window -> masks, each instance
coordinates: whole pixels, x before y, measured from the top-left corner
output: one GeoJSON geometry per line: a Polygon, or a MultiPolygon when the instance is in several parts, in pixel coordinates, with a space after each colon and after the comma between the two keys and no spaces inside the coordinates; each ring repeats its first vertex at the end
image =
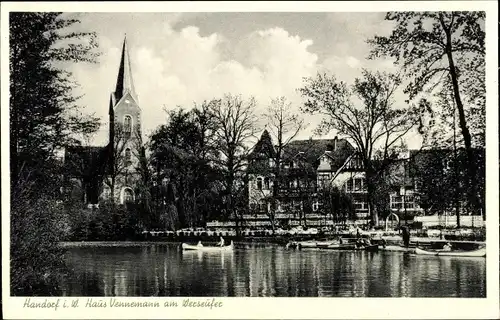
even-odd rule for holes
{"type": "Polygon", "coordinates": [[[267,212],[267,205],[264,201],[260,201],[258,205],[259,212],[267,212]]]}
{"type": "Polygon", "coordinates": [[[132,131],[132,120],[131,116],[127,115],[124,118],[124,131],[126,134],[130,134],[132,131]]]}
{"type": "Polygon", "coordinates": [[[349,179],[346,183],[346,192],[352,192],[354,188],[354,183],[353,179],[349,179]]]}
{"type": "Polygon", "coordinates": [[[273,158],[269,158],[269,167],[273,168],[275,166],[275,162],[273,158]]]}
{"type": "Polygon", "coordinates": [[[257,179],[257,188],[258,190],[262,190],[263,187],[262,182],[262,178],[260,177],[258,178],[257,179]]]}
{"type": "Polygon", "coordinates": [[[354,200],[354,205],[355,209],[359,210],[363,210],[367,208],[366,203],[364,201],[360,200],[354,200]]]}
{"type": "Polygon", "coordinates": [[[413,209],[415,206],[415,200],[413,195],[406,195],[405,198],[405,208],[409,209],[413,209]]]}
{"type": "Polygon", "coordinates": [[[314,212],[318,211],[319,207],[319,205],[318,201],[315,201],[312,205],[312,209],[314,212]]]}
{"type": "Polygon", "coordinates": [[[126,188],[124,191],[123,197],[123,201],[124,203],[128,203],[133,202],[133,193],[131,189],[130,188],[126,188]]]}
{"type": "Polygon", "coordinates": [[[297,201],[294,201],[293,203],[294,211],[301,211],[301,202],[297,201]]]}
{"type": "Polygon", "coordinates": [[[391,195],[390,201],[391,209],[402,209],[403,207],[403,197],[395,195],[391,195]]]}
{"type": "Polygon", "coordinates": [[[319,182],[318,180],[320,186],[326,186],[329,179],[329,175],[328,173],[324,174],[326,173],[320,173],[318,177],[319,178],[319,182]]]}
{"type": "Polygon", "coordinates": [[[353,182],[354,187],[354,191],[361,191],[362,187],[362,179],[357,178],[355,179],[354,180],[354,184],[353,182]]]}
{"type": "Polygon", "coordinates": [[[267,176],[264,180],[264,188],[265,190],[269,190],[270,188],[270,180],[267,176]]]}

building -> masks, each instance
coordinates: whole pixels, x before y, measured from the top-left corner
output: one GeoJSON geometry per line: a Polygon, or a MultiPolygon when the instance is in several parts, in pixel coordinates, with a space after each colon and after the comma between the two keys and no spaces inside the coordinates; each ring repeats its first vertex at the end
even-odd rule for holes
{"type": "Polygon", "coordinates": [[[64,163],[67,174],[65,178],[66,191],[67,195],[89,205],[96,205],[100,201],[113,199],[117,203],[135,202],[137,182],[140,177],[137,168],[142,149],[141,126],[141,111],[137,94],[134,86],[131,63],[126,38],[123,43],[115,90],[110,94],[109,109],[109,141],[107,145],[102,147],[90,146],[78,146],[70,147],[65,150],[64,163]]]}
{"type": "MultiPolygon", "coordinates": [[[[329,217],[328,209],[321,194],[322,190],[334,188],[347,196],[352,204],[354,213],[350,220],[366,223],[370,220],[366,175],[362,159],[351,144],[346,139],[322,139],[296,140],[291,142],[284,148],[280,163],[280,170],[277,170],[276,149],[268,132],[265,129],[250,155],[248,167],[248,213],[243,218],[243,226],[270,228],[271,220],[275,220],[275,226],[287,227],[301,225],[310,227],[327,226],[335,223],[333,217],[329,217]],[[279,178],[275,177],[279,171],[279,178]]],[[[470,214],[464,211],[465,202],[463,189],[456,189],[464,183],[464,150],[455,152],[451,149],[434,149],[430,150],[410,150],[391,160],[380,176],[381,183],[377,190],[377,206],[380,218],[392,217],[397,220],[413,220],[415,216],[430,215],[452,215],[458,202],[461,202],[462,214],[470,214]],[[461,199],[454,202],[449,200],[456,196],[461,199]]],[[[478,181],[483,190],[479,190],[484,205],[484,149],[477,149],[478,167],[478,181]]],[[[378,161],[374,161],[376,167],[383,164],[378,161]]],[[[225,227],[231,227],[232,223],[225,223],[225,227]]]]}
{"type": "Polygon", "coordinates": [[[346,190],[357,200],[356,214],[360,216],[367,216],[366,195],[364,189],[354,189],[354,181],[358,182],[360,178],[357,158],[354,147],[345,139],[322,139],[294,140],[284,147],[280,162],[279,177],[276,178],[277,172],[276,151],[269,133],[265,129],[249,157],[248,174],[248,190],[249,214],[244,217],[246,224],[253,226],[268,226],[271,215],[275,219],[276,225],[285,227],[299,225],[318,226],[332,223],[322,211],[322,204],[318,196],[318,191],[325,187],[333,181],[345,189],[345,185],[353,186],[346,190]],[[280,183],[275,184],[278,178],[280,183]]]}

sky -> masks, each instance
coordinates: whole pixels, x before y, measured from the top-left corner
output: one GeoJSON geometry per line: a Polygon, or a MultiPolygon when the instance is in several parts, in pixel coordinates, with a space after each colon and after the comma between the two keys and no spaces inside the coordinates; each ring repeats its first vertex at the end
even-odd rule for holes
{"type": "MultiPolygon", "coordinates": [[[[93,113],[102,119],[101,131],[94,137],[93,144],[102,145],[107,142],[109,94],[114,90],[123,40],[126,34],[131,60],[133,77],[142,113],[143,132],[147,135],[166,121],[165,109],[175,109],[178,105],[189,109],[196,103],[220,97],[226,93],[239,94],[245,99],[253,95],[257,100],[256,115],[262,115],[272,98],[284,95],[292,104],[292,112],[299,112],[303,101],[297,91],[303,82],[303,78],[313,76],[320,72],[327,72],[351,84],[364,68],[382,71],[396,71],[390,60],[366,60],[370,47],[365,41],[375,35],[389,35],[392,29],[391,22],[384,21],[384,13],[269,13],[69,13],[65,16],[80,19],[77,29],[97,32],[101,55],[97,64],[78,63],[69,67],[79,85],[79,91],[84,95],[80,101],[86,113],[93,113]]],[[[317,116],[303,114],[308,127],[296,138],[306,139],[316,137],[313,132],[321,119],[317,116]]],[[[404,98],[400,93],[398,102],[404,103],[404,98]]],[[[335,132],[321,137],[333,138],[335,132]]]]}

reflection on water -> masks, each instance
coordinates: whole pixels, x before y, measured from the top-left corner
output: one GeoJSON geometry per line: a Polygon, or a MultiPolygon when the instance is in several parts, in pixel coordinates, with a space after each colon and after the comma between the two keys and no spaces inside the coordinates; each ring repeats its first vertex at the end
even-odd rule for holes
{"type": "Polygon", "coordinates": [[[470,258],[419,256],[393,252],[372,253],[368,252],[305,250],[301,251],[289,251],[277,246],[239,246],[232,252],[182,252],[177,244],[134,247],[113,247],[73,248],[68,250],[67,259],[73,271],[63,285],[63,294],[69,296],[241,296],[264,297],[268,296],[293,297],[486,297],[486,260],[481,258],[470,258]]]}

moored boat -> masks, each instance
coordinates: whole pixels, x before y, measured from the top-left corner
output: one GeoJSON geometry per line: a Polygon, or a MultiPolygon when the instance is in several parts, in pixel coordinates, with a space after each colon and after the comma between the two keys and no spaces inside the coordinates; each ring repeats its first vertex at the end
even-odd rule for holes
{"type": "Polygon", "coordinates": [[[234,247],[233,241],[232,240],[229,246],[210,246],[196,245],[192,245],[184,243],[182,243],[182,249],[185,250],[194,250],[208,252],[230,251],[233,251],[234,247]]]}
{"type": "Polygon", "coordinates": [[[454,251],[436,250],[426,250],[418,248],[416,248],[414,252],[418,255],[424,255],[443,256],[447,256],[468,257],[485,257],[486,255],[486,248],[481,248],[476,250],[466,251],[452,250],[454,251]]]}
{"type": "Polygon", "coordinates": [[[379,245],[379,250],[382,251],[401,252],[413,252],[416,250],[413,248],[407,248],[403,246],[393,245],[388,245],[384,247],[384,246],[379,245]]]}
{"type": "Polygon", "coordinates": [[[323,247],[324,249],[335,250],[355,250],[356,248],[356,244],[352,243],[343,244],[337,243],[339,244],[331,244],[327,246],[323,247]]]}
{"type": "Polygon", "coordinates": [[[378,244],[373,244],[375,245],[364,245],[356,247],[356,250],[362,250],[369,251],[373,252],[378,251],[379,247],[378,244]]]}

